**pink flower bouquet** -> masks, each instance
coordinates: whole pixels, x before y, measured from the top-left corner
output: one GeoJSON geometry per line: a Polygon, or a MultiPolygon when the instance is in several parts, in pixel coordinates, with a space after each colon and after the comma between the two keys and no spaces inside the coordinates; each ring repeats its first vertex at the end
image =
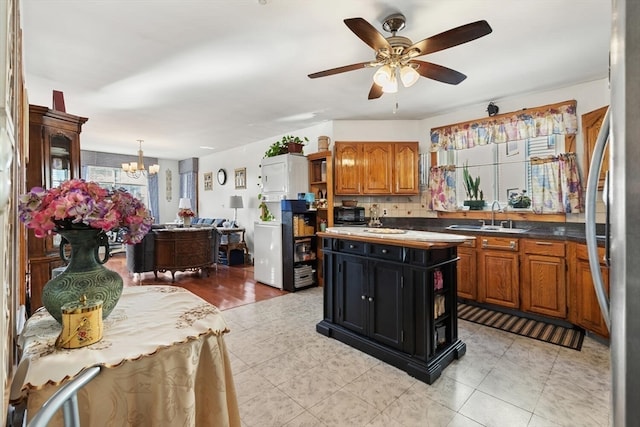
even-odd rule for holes
{"type": "Polygon", "coordinates": [[[139,243],[150,229],[153,221],[150,212],[143,204],[124,189],[107,190],[94,182],[89,182],[79,179],[74,179],[63,182],[59,187],[51,189],[45,189],[38,187],[33,188],[27,193],[20,196],[18,207],[20,220],[29,228],[33,229],[35,236],[41,238],[60,230],[90,228],[100,229],[106,232],[115,229],[124,229],[123,241],[128,244],[139,243]]]}

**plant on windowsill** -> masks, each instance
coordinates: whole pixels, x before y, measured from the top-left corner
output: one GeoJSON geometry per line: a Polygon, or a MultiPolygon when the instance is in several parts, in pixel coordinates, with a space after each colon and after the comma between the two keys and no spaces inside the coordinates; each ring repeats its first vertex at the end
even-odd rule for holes
{"type": "Polygon", "coordinates": [[[512,192],[509,196],[509,200],[508,204],[513,208],[518,209],[523,209],[530,208],[531,204],[531,198],[526,194],[526,190],[523,189],[520,193],[512,192]]]}
{"type": "Polygon", "coordinates": [[[468,163],[465,163],[463,167],[463,182],[464,186],[468,199],[463,202],[464,206],[468,206],[470,210],[482,210],[485,203],[483,199],[483,191],[479,189],[480,183],[480,178],[479,176],[474,179],[469,172],[468,167],[468,163]]]}

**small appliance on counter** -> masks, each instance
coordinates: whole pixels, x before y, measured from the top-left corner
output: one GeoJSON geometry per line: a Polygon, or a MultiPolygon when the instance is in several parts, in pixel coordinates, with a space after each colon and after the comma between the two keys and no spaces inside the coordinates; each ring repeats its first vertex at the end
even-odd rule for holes
{"type": "Polygon", "coordinates": [[[365,211],[364,207],[354,206],[335,206],[334,209],[334,226],[348,226],[361,225],[365,226],[367,223],[365,215],[365,211]]]}

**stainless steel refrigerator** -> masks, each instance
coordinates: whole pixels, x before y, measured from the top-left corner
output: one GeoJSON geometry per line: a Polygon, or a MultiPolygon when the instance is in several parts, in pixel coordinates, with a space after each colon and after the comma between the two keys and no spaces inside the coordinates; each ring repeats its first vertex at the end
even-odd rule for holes
{"type": "Polygon", "coordinates": [[[612,420],[615,427],[640,426],[640,176],[640,25],[640,0],[614,0],[612,4],[612,36],[610,54],[610,82],[611,98],[610,107],[603,123],[594,154],[594,161],[590,169],[587,196],[586,227],[592,273],[603,314],[610,329],[610,338],[612,377],[612,420]],[[610,289],[609,300],[601,287],[601,279],[597,259],[593,259],[595,240],[595,218],[594,205],[597,192],[591,178],[597,180],[598,168],[607,138],[609,149],[609,172],[604,194],[606,199],[609,236],[607,247],[610,263],[610,289]]]}

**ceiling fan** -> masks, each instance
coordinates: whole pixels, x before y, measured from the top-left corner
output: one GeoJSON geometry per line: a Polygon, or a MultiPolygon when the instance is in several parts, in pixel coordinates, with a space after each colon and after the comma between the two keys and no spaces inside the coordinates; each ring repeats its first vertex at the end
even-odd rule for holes
{"type": "Polygon", "coordinates": [[[405,27],[406,20],[403,14],[398,13],[388,16],[383,23],[383,29],[393,35],[386,38],[363,18],[352,18],[343,20],[347,27],[369,46],[375,50],[375,60],[357,63],[313,73],[308,75],[311,79],[332,75],[364,68],[379,67],[373,78],[374,82],[369,92],[368,99],[375,99],[381,97],[383,93],[393,93],[397,91],[399,79],[406,88],[413,85],[421,76],[446,83],[456,85],[466,79],[466,75],[452,69],[432,63],[415,59],[420,56],[450,48],[482,37],[493,31],[487,22],[482,20],[460,26],[414,43],[408,38],[395,34],[405,27]]]}

